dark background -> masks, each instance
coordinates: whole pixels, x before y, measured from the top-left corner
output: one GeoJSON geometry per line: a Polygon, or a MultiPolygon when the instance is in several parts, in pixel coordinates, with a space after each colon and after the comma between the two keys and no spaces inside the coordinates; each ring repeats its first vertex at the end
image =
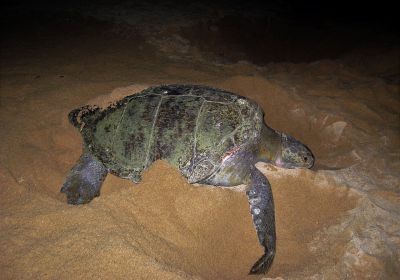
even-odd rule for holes
{"type": "Polygon", "coordinates": [[[212,58],[227,62],[247,60],[260,66],[272,62],[308,62],[323,59],[334,59],[355,51],[375,51],[382,52],[383,48],[396,48],[399,44],[399,36],[396,28],[398,24],[394,2],[384,1],[207,1],[43,1],[5,1],[2,5],[2,41],[20,36],[18,41],[25,40],[21,37],[38,36],[46,33],[48,38],[61,36],[56,31],[61,30],[64,35],[81,32],[81,29],[97,22],[96,29],[101,33],[111,25],[124,22],[126,28],[134,30],[145,37],[154,36],[162,36],[167,37],[173,33],[180,36],[212,58]],[[172,24],[176,22],[172,31],[158,32],[162,25],[172,24]],[[146,18],[157,18],[146,22],[146,18]]]}

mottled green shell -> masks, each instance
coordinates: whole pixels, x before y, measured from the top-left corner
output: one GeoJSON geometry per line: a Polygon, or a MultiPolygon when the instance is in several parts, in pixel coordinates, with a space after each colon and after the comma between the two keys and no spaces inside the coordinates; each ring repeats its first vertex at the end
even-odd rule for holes
{"type": "Polygon", "coordinates": [[[257,145],[260,140],[260,133],[263,123],[263,112],[256,103],[245,98],[226,91],[202,86],[184,85],[168,85],[148,88],[140,93],[125,97],[115,105],[110,107],[103,111],[97,110],[83,119],[84,126],[81,131],[84,138],[86,148],[104,163],[108,170],[121,177],[139,181],[141,172],[158,159],[162,159],[179,169],[184,176],[188,178],[189,182],[197,182],[212,174],[219,166],[226,155],[238,148],[247,145],[257,145]]]}

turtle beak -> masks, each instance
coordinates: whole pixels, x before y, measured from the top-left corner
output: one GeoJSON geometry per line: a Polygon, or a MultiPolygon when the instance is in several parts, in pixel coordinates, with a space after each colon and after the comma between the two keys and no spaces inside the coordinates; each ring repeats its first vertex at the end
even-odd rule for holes
{"type": "Polygon", "coordinates": [[[315,159],[311,151],[306,147],[307,149],[307,153],[304,155],[303,156],[304,163],[306,168],[310,169],[314,166],[315,160],[315,159]]]}

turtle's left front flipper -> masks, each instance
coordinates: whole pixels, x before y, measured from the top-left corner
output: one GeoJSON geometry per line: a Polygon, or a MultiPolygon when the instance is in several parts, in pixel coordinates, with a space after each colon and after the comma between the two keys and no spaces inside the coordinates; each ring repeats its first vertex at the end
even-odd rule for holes
{"type": "Polygon", "coordinates": [[[260,244],[264,247],[265,251],[264,255],[254,264],[250,271],[250,274],[257,274],[266,273],[269,269],[273,261],[275,255],[276,247],[275,219],[274,214],[274,205],[271,187],[267,179],[255,166],[251,173],[250,189],[247,192],[248,199],[253,220],[257,233],[260,244]]]}

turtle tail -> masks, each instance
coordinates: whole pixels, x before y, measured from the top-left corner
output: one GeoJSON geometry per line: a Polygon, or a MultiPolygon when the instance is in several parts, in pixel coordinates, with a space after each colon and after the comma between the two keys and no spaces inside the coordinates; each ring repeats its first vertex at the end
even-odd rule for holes
{"type": "Polygon", "coordinates": [[[72,110],[68,115],[69,120],[72,125],[77,128],[81,128],[83,123],[84,125],[94,119],[93,117],[95,117],[100,110],[99,108],[95,106],[90,106],[88,105],[72,110]]]}

